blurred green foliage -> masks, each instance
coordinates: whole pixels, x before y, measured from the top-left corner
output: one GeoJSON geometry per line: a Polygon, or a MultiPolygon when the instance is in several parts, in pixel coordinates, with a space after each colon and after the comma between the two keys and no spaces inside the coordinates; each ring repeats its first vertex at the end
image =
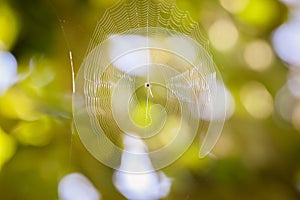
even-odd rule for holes
{"type": "MultiPolygon", "coordinates": [[[[71,75],[68,51],[73,51],[75,71],[79,69],[95,25],[104,12],[116,0],[26,0],[0,0],[0,50],[9,50],[17,59],[19,73],[28,70],[31,62],[35,67],[28,78],[12,86],[0,99],[0,199],[6,200],[15,199],[29,200],[40,199],[57,199],[57,186],[61,176],[73,171],[78,171],[86,175],[101,192],[103,199],[124,199],[113,186],[111,177],[113,170],[104,166],[93,158],[82,145],[76,133],[72,135],[71,88],[71,75]]],[[[190,11],[193,18],[199,21],[212,44],[214,39],[209,33],[210,28],[217,20],[224,20],[230,23],[237,33],[235,42],[226,44],[228,48],[222,51],[211,44],[211,52],[227,86],[235,99],[235,113],[226,123],[220,139],[213,151],[217,158],[208,157],[199,161],[198,156],[199,144],[197,140],[179,160],[164,170],[167,175],[174,178],[172,189],[167,199],[265,199],[300,199],[300,139],[299,126],[283,120],[274,109],[263,118],[256,117],[247,111],[247,105],[241,97],[243,86],[254,81],[262,85],[262,90],[267,91],[273,101],[277,93],[285,83],[288,70],[272,50],[273,58],[264,71],[253,70],[244,59],[242,53],[249,42],[263,39],[270,46],[270,38],[274,29],[287,20],[288,8],[276,0],[245,0],[245,6],[238,7],[238,1],[196,0],[178,0],[177,3],[181,9],[190,11]],[[236,2],[231,5],[225,2],[236,2]]],[[[226,31],[227,24],[221,23],[226,31]]],[[[225,40],[233,39],[229,36],[225,40]]]]}

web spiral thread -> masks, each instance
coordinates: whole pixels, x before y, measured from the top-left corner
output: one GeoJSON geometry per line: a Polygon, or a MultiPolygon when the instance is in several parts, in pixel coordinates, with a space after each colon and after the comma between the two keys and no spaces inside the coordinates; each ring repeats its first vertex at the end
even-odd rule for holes
{"type": "Polygon", "coordinates": [[[220,99],[225,101],[225,92],[217,90],[217,84],[223,82],[208,51],[207,42],[202,35],[198,24],[190,16],[188,12],[180,10],[175,4],[164,1],[132,0],[134,1],[121,1],[108,9],[98,23],[90,42],[86,56],[77,74],[75,82],[76,86],[73,102],[74,121],[80,137],[84,145],[95,158],[110,167],[128,172],[141,173],[158,169],[168,166],[181,156],[191,144],[198,132],[205,132],[202,136],[199,157],[204,157],[209,153],[215,144],[221,132],[225,118],[225,108],[220,108],[221,115],[214,112],[214,108],[220,99]],[[120,169],[120,163],[124,155],[135,161],[143,160],[144,156],[149,156],[153,165],[151,169],[133,165],[125,169],[120,169]],[[139,152],[127,147],[123,140],[124,135],[144,140],[146,146],[139,152]]]}

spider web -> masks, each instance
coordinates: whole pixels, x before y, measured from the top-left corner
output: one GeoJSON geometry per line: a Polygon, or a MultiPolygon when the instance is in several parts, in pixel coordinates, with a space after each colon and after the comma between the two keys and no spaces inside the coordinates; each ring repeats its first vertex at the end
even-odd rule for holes
{"type": "MultiPolygon", "coordinates": [[[[151,158],[155,171],[170,164],[180,157],[191,144],[199,128],[206,133],[201,140],[200,157],[206,156],[211,150],[217,141],[223,127],[225,115],[217,116],[214,111],[214,106],[218,103],[216,83],[222,80],[208,51],[207,41],[202,35],[198,23],[191,18],[188,12],[180,10],[176,5],[165,1],[143,0],[135,0],[131,1],[121,1],[108,9],[98,23],[92,36],[85,59],[78,72],[75,83],[76,89],[73,100],[74,121],[80,137],[86,147],[95,158],[110,167],[117,169],[119,165],[121,155],[124,153],[136,160],[145,155],[127,152],[126,148],[122,147],[122,135],[125,134],[145,140],[149,146],[147,154],[151,158]],[[160,144],[161,134],[165,133],[164,128],[172,116],[179,119],[179,124],[174,134],[169,136],[169,141],[160,144]],[[145,121],[136,122],[135,115],[145,121]],[[206,127],[198,126],[205,120],[206,127]],[[146,88],[145,84],[150,84],[146,88]],[[208,113],[208,118],[204,113],[208,113]]],[[[129,172],[146,172],[134,167],[129,172]]],[[[225,93],[219,96],[225,99],[225,93]]],[[[225,114],[225,107],[221,112],[225,114]]]]}

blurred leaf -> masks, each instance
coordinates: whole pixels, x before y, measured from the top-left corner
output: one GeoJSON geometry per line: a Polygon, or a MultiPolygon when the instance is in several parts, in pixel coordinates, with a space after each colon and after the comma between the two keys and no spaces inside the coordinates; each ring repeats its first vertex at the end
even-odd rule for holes
{"type": "Polygon", "coordinates": [[[0,173],[1,171],[2,165],[6,162],[15,154],[16,150],[16,143],[14,139],[9,135],[2,130],[0,126],[0,173]]]}
{"type": "Polygon", "coordinates": [[[5,3],[6,2],[1,1],[0,4],[0,50],[7,50],[11,49],[17,39],[18,33],[19,35],[19,24],[18,19],[15,12],[11,9],[12,8],[5,3]]]}
{"type": "Polygon", "coordinates": [[[0,113],[4,116],[8,118],[15,119],[31,120],[35,120],[39,118],[42,114],[37,111],[36,106],[37,106],[35,100],[30,97],[25,91],[20,88],[16,86],[8,90],[5,95],[0,98],[0,106],[1,108],[0,113]]]}
{"type": "Polygon", "coordinates": [[[31,122],[26,121],[22,121],[16,126],[12,132],[12,134],[16,137],[19,142],[25,145],[42,146],[44,146],[48,144],[51,140],[53,136],[53,132],[51,130],[51,121],[49,117],[45,116],[44,116],[39,119],[35,121],[29,121],[31,122]]]}

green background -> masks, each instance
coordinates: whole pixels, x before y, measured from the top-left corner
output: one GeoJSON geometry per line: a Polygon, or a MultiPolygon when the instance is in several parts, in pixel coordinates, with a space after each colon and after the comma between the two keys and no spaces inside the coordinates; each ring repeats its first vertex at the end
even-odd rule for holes
{"type": "MultiPolygon", "coordinates": [[[[276,55],[271,40],[274,30],[289,19],[289,12],[292,7],[288,7],[276,0],[250,0],[236,10],[225,3],[242,1],[192,0],[178,0],[177,5],[183,10],[188,10],[193,18],[201,24],[203,32],[210,41],[210,50],[226,85],[235,100],[235,110],[231,118],[226,121],[222,135],[213,152],[217,158],[198,159],[198,141],[176,162],[163,170],[173,181],[171,191],[166,199],[221,199],[225,200],[240,199],[276,199],[281,200],[300,199],[300,140],[299,99],[293,99],[292,113],[298,107],[290,121],[283,118],[277,110],[286,109],[276,107],[276,95],[286,83],[288,74],[293,73],[276,55]],[[271,56],[268,62],[252,66],[245,58],[245,51],[249,44],[258,41],[270,48],[271,56]],[[213,27],[221,32],[220,41],[214,37],[213,27]],[[221,20],[226,21],[223,31],[215,23],[221,20]],[[263,104],[257,97],[261,95],[263,104]],[[264,108],[272,108],[268,111],[264,108]]],[[[72,89],[69,51],[72,50],[75,72],[79,69],[95,26],[107,8],[114,4],[115,0],[0,0],[0,40],[17,59],[19,74],[28,71],[30,62],[34,63],[34,69],[28,78],[12,86],[0,99],[0,199],[7,200],[16,199],[21,200],[50,199],[58,199],[57,186],[60,179],[68,173],[77,171],[86,175],[100,192],[103,199],[125,199],[114,187],[112,183],[113,170],[106,167],[93,158],[85,149],[76,133],[72,134],[72,115],[71,106],[72,89]]]]}

